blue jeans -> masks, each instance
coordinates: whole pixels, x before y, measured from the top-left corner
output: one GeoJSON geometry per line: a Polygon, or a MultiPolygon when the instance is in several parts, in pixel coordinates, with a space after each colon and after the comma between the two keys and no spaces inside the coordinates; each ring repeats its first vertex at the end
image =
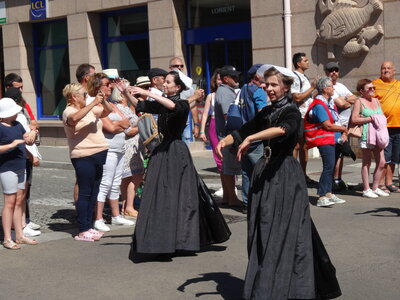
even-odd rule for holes
{"type": "Polygon", "coordinates": [[[192,137],[191,131],[191,127],[190,123],[188,124],[187,124],[183,132],[181,137],[182,141],[184,141],[187,146],[188,146],[191,140],[191,135],[192,137]]]}
{"type": "Polygon", "coordinates": [[[79,233],[84,232],[92,228],[93,211],[96,203],[103,172],[103,166],[106,160],[108,149],[103,151],[86,157],[76,158],[72,158],[71,161],[75,169],[76,176],[79,189],[78,199],[76,203],[77,218],[79,226],[79,233]]]}
{"type": "Polygon", "coordinates": [[[250,184],[250,182],[255,165],[258,160],[262,157],[264,148],[262,143],[258,143],[257,145],[252,145],[254,146],[250,147],[246,154],[242,156],[241,162],[242,174],[242,197],[243,203],[246,207],[247,206],[248,200],[248,195],[250,184]]]}
{"type": "Polygon", "coordinates": [[[318,147],[322,160],[323,166],[323,170],[320,177],[319,181],[318,194],[320,196],[324,196],[328,193],[332,193],[332,184],[335,165],[335,145],[323,145],[318,147]]]}

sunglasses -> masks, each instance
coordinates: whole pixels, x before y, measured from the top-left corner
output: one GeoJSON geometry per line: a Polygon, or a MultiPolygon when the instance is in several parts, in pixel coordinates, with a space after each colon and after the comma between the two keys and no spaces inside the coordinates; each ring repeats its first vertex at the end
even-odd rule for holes
{"type": "Polygon", "coordinates": [[[184,68],[184,65],[171,65],[171,67],[176,68],[184,68]]]}
{"type": "Polygon", "coordinates": [[[375,91],[376,88],[374,87],[370,87],[365,91],[375,91]]]}
{"type": "Polygon", "coordinates": [[[339,69],[337,68],[332,68],[328,69],[328,72],[339,72],[339,69]]]}

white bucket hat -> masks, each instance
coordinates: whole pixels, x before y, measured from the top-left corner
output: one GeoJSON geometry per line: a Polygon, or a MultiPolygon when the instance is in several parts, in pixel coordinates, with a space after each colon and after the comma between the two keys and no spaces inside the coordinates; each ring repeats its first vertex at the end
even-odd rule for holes
{"type": "Polygon", "coordinates": [[[22,107],[16,104],[16,103],[13,99],[9,98],[4,98],[0,99],[0,118],[6,118],[11,117],[19,113],[22,109],[22,107]]]}

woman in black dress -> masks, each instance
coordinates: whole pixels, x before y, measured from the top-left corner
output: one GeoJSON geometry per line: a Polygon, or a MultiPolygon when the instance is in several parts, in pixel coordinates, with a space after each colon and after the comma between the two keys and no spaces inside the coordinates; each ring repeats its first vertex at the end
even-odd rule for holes
{"type": "Polygon", "coordinates": [[[283,74],[273,67],[265,72],[266,88],[271,105],[266,107],[257,114],[254,119],[245,124],[240,130],[234,132],[219,142],[217,149],[220,154],[223,147],[233,144],[239,145],[238,150],[238,160],[253,141],[262,140],[265,148],[264,155],[256,164],[252,178],[249,194],[248,225],[248,249],[249,261],[245,280],[244,293],[244,299],[312,299],[316,297],[310,212],[306,181],[300,165],[292,156],[293,150],[297,142],[301,116],[297,108],[286,95],[294,79],[283,74]]]}
{"type": "Polygon", "coordinates": [[[137,112],[143,112],[158,114],[158,130],[162,136],[162,142],[152,153],[147,171],[146,180],[142,196],[140,211],[137,221],[134,236],[134,243],[138,253],[173,253],[178,250],[193,251],[199,251],[203,241],[201,237],[201,220],[202,212],[199,206],[199,179],[188,148],[181,139],[181,135],[185,127],[190,107],[190,101],[199,98],[202,94],[198,92],[188,100],[181,100],[179,96],[181,91],[187,88],[176,71],[170,71],[166,77],[164,85],[164,92],[168,97],[159,96],[137,87],[133,87],[130,92],[135,95],[139,94],[144,98],[151,97],[157,101],[139,101],[135,98],[121,85],[117,85],[121,91],[135,106],[137,112]]]}

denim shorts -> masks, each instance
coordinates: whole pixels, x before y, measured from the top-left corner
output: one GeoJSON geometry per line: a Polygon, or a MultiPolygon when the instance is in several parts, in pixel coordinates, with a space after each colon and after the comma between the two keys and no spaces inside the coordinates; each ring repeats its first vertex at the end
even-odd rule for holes
{"type": "Polygon", "coordinates": [[[20,170],[14,171],[8,171],[0,173],[0,180],[4,194],[12,194],[16,193],[18,189],[23,190],[25,189],[26,172],[24,168],[20,170]]]}
{"type": "Polygon", "coordinates": [[[389,137],[389,142],[388,146],[384,149],[384,152],[385,160],[387,164],[391,163],[396,164],[400,163],[400,128],[394,127],[388,127],[389,137]]]}

